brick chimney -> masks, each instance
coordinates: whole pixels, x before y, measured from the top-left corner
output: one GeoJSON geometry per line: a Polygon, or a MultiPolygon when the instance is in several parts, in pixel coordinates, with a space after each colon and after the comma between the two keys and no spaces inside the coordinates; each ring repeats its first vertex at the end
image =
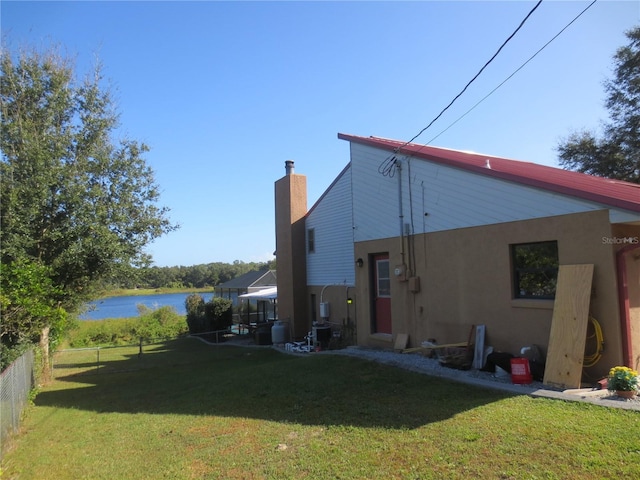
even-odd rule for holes
{"type": "Polygon", "coordinates": [[[307,212],[307,191],[306,176],[294,173],[294,162],[289,160],[285,162],[285,176],[275,182],[276,261],[277,269],[278,304],[278,318],[290,322],[291,333],[294,339],[302,339],[311,328],[306,305],[307,297],[305,226],[305,216],[307,212]]]}

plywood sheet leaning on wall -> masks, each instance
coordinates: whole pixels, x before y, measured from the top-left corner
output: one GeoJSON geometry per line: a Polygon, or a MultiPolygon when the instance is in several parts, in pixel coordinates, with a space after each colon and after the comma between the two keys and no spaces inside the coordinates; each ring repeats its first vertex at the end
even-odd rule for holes
{"type": "Polygon", "coordinates": [[[559,267],[551,328],[543,383],[564,388],[580,388],[589,312],[589,308],[594,266],[590,263],[581,265],[563,265],[559,267]]]}
{"type": "Polygon", "coordinates": [[[394,345],[394,350],[402,350],[406,349],[408,342],[408,334],[401,333],[397,333],[394,345]]]}

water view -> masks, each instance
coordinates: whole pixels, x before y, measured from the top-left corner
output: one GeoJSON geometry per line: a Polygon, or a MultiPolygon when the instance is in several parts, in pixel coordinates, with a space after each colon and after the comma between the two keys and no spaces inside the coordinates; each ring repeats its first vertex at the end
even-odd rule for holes
{"type": "MultiPolygon", "coordinates": [[[[155,309],[164,306],[172,306],[179,314],[186,315],[185,302],[186,298],[192,293],[172,293],[170,294],[165,294],[134,296],[123,296],[111,297],[94,301],[89,303],[87,312],[79,317],[82,320],[99,320],[109,318],[119,318],[134,317],[138,316],[138,305],[143,305],[151,309],[155,309]]],[[[205,301],[209,301],[212,297],[214,293],[199,293],[205,301]]]]}

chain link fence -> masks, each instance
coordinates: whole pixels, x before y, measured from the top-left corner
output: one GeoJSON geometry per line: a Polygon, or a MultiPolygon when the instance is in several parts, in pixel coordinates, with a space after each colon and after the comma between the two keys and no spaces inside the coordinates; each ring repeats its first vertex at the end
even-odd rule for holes
{"type": "MultiPolygon", "coordinates": [[[[162,353],[172,348],[166,344],[183,336],[173,338],[151,339],[140,339],[138,343],[121,346],[107,346],[59,350],[54,353],[52,360],[51,373],[54,378],[86,374],[112,373],[151,367],[157,365],[154,354],[162,353]]],[[[26,352],[0,374],[0,460],[2,457],[2,452],[10,436],[18,430],[22,413],[30,398],[30,393],[35,386],[36,376],[35,354],[33,349],[26,352]]],[[[207,332],[195,335],[213,343],[223,342],[232,334],[230,329],[207,332]]],[[[188,357],[184,362],[191,361],[188,357]]]]}
{"type": "Polygon", "coordinates": [[[78,348],[58,350],[54,353],[52,365],[52,375],[54,379],[90,374],[118,373],[148,367],[153,365],[152,359],[146,354],[163,352],[166,343],[172,339],[145,340],[141,339],[138,343],[125,345],[78,348]]]}
{"type": "MultiPolygon", "coordinates": [[[[52,375],[55,380],[65,377],[69,378],[79,375],[118,373],[157,366],[157,354],[161,354],[171,349],[171,342],[186,337],[184,334],[176,337],[146,338],[140,338],[138,342],[124,345],[102,346],[79,348],[64,349],[56,351],[53,356],[52,367],[52,375]]],[[[192,337],[199,337],[211,343],[223,343],[234,334],[228,329],[188,335],[192,337]]],[[[185,361],[189,361],[188,357],[185,361]]]]}
{"type": "Polygon", "coordinates": [[[35,378],[35,358],[33,350],[28,350],[0,374],[0,444],[2,447],[0,450],[0,459],[2,455],[1,450],[3,450],[10,435],[17,431],[20,425],[21,414],[29,399],[30,392],[34,386],[35,378]]]}

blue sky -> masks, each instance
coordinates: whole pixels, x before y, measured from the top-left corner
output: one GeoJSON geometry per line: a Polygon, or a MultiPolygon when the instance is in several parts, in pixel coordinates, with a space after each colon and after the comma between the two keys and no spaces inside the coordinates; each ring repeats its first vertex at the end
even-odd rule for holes
{"type": "MultiPolygon", "coordinates": [[[[296,172],[307,176],[309,208],[350,160],[348,143],[337,139],[338,132],[409,140],[431,121],[472,78],[535,5],[535,1],[289,2],[149,2],[40,2],[3,0],[0,6],[3,41],[13,50],[25,45],[46,49],[55,44],[75,60],[78,75],[85,75],[98,58],[114,92],[121,118],[120,135],[145,142],[152,148],[146,157],[162,190],[161,204],[171,208],[171,219],[182,228],[156,241],[148,250],[160,266],[222,262],[271,260],[275,248],[273,183],[285,174],[284,160],[294,160],[296,172]]],[[[572,131],[585,128],[597,131],[606,117],[603,82],[611,77],[613,53],[626,42],[625,31],[640,23],[640,1],[599,1],[495,93],[430,144],[557,166],[555,146],[572,131]]],[[[545,1],[478,79],[444,116],[415,141],[426,144],[496,87],[589,5],[590,1],[545,1]]]]}

